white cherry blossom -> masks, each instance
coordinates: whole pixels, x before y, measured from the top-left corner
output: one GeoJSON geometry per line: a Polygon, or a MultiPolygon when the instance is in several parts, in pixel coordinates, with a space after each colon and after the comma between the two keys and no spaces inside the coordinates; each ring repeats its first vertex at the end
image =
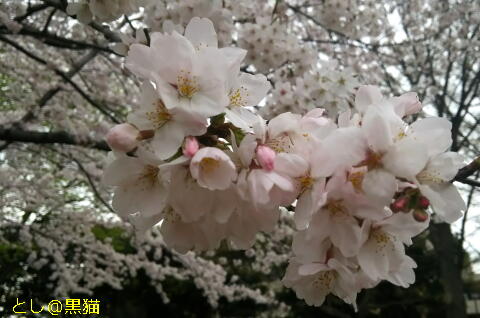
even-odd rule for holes
{"type": "Polygon", "coordinates": [[[153,130],[152,146],[157,156],[162,159],[167,159],[176,153],[186,136],[196,136],[204,134],[207,128],[207,122],[205,118],[197,114],[189,112],[179,107],[171,108],[167,108],[163,101],[150,83],[146,82],[142,84],[142,98],[140,107],[128,115],[127,120],[136,127],[141,130],[153,130]]]}
{"type": "Polygon", "coordinates": [[[206,147],[199,150],[193,157],[190,164],[190,171],[194,179],[196,179],[200,186],[204,187],[210,190],[223,190],[228,188],[237,177],[236,168],[229,156],[217,148],[210,147],[206,147]]]}

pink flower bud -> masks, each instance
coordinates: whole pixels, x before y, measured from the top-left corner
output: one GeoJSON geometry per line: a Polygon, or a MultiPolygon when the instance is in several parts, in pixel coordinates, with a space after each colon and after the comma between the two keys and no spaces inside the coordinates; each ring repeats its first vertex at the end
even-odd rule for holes
{"type": "Polygon", "coordinates": [[[406,211],[406,210],[408,206],[408,198],[406,197],[400,197],[393,202],[390,207],[393,212],[395,212],[406,211]]]}
{"type": "Polygon", "coordinates": [[[427,209],[429,207],[430,203],[428,199],[426,197],[422,196],[421,196],[418,202],[418,207],[419,207],[423,209],[427,209]]]}
{"type": "Polygon", "coordinates": [[[419,222],[423,222],[427,221],[429,217],[427,212],[423,210],[417,209],[413,212],[413,216],[415,220],[419,222]]]}
{"type": "Polygon", "coordinates": [[[199,149],[199,144],[196,138],[191,136],[190,136],[186,138],[184,146],[183,153],[186,157],[192,158],[199,149]]]}
{"type": "Polygon", "coordinates": [[[270,171],[274,169],[274,162],[276,155],[275,151],[270,148],[270,147],[263,145],[259,145],[256,150],[257,158],[258,161],[262,168],[267,171],[270,171]]]}
{"type": "Polygon", "coordinates": [[[113,127],[107,133],[105,138],[107,143],[112,150],[122,152],[128,152],[136,148],[138,144],[138,140],[139,132],[135,127],[127,123],[123,123],[125,124],[120,124],[113,127]]]}

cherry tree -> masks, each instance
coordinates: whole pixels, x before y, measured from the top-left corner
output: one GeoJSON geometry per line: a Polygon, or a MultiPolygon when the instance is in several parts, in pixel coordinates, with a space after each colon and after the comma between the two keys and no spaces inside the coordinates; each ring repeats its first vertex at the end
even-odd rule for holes
{"type": "Polygon", "coordinates": [[[241,259],[212,256],[223,253],[238,253],[254,260],[252,270],[267,273],[289,263],[277,279],[308,305],[320,307],[335,316],[325,299],[331,293],[362,313],[368,312],[367,300],[357,303],[357,295],[385,281],[406,288],[414,284],[416,261],[405,253],[413,238],[426,230],[440,261],[448,317],[465,317],[461,271],[464,264],[464,242],[468,208],[473,204],[479,163],[476,139],[478,92],[480,82],[478,58],[479,9],[477,2],[397,1],[246,1],[66,1],[45,0],[39,1],[8,1],[0,6],[1,102],[2,238],[7,243],[15,237],[32,252],[14,249],[26,267],[37,272],[50,266],[53,295],[91,293],[106,284],[119,290],[137,272],[145,273],[164,303],[169,302],[168,279],[183,280],[189,276],[213,309],[222,298],[230,302],[249,301],[269,309],[268,315],[287,316],[289,304],[277,299],[274,292],[252,287],[227,271],[229,261],[240,264],[241,259]],[[448,225],[461,219],[459,247],[448,225]]]}

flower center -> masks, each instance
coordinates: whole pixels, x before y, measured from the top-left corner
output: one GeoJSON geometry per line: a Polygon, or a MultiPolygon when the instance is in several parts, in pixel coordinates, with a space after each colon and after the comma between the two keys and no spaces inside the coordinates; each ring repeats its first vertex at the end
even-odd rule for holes
{"type": "Polygon", "coordinates": [[[398,141],[402,139],[408,135],[405,132],[401,131],[401,133],[400,131],[394,139],[394,141],[398,141]]]}
{"type": "Polygon", "coordinates": [[[275,138],[267,140],[265,144],[266,145],[272,149],[277,153],[288,152],[290,151],[293,145],[292,141],[288,135],[286,133],[275,138]]]}
{"type": "Polygon", "coordinates": [[[179,76],[178,74],[177,79],[177,83],[176,87],[178,92],[180,96],[188,98],[192,98],[194,94],[198,92],[199,89],[197,81],[195,76],[192,77],[190,72],[181,71],[179,76]]]}
{"type": "Polygon", "coordinates": [[[298,187],[300,188],[300,192],[302,193],[306,190],[311,188],[313,186],[314,180],[313,178],[308,175],[304,176],[303,176],[296,178],[296,180],[298,183],[298,187]]]}
{"type": "Polygon", "coordinates": [[[155,130],[160,128],[168,121],[172,118],[171,114],[169,113],[162,100],[158,99],[155,104],[155,110],[150,112],[146,112],[146,117],[151,121],[154,126],[155,130]]]}
{"type": "Polygon", "coordinates": [[[375,241],[374,242],[376,243],[376,247],[375,252],[378,253],[383,252],[383,251],[387,246],[394,238],[389,235],[383,231],[379,229],[373,229],[370,233],[370,239],[375,241]]]}
{"type": "Polygon", "coordinates": [[[331,217],[337,217],[348,216],[348,213],[346,208],[343,203],[343,199],[339,199],[335,200],[329,200],[325,206],[325,207],[329,212],[331,217]]]}
{"type": "Polygon", "coordinates": [[[368,149],[366,156],[366,158],[355,167],[366,166],[367,166],[368,170],[372,170],[373,169],[382,167],[382,160],[383,154],[372,151],[374,150],[368,149]]]}
{"type": "Polygon", "coordinates": [[[211,173],[214,170],[219,166],[219,161],[213,158],[209,157],[204,157],[200,162],[200,166],[203,172],[207,173],[211,173]]]}
{"type": "Polygon", "coordinates": [[[246,102],[244,98],[243,97],[249,95],[246,89],[242,85],[241,87],[235,90],[232,90],[229,95],[230,102],[230,106],[235,106],[239,107],[246,106],[246,102]]]}
{"type": "Polygon", "coordinates": [[[363,180],[365,175],[365,172],[359,171],[351,173],[348,176],[348,181],[351,182],[356,192],[363,192],[362,185],[363,180]]]}
{"type": "Polygon", "coordinates": [[[147,184],[152,187],[158,182],[158,178],[159,168],[155,166],[151,165],[147,165],[144,169],[142,174],[140,178],[140,180],[142,180],[146,181],[147,184]]]}
{"type": "Polygon", "coordinates": [[[171,207],[166,207],[163,212],[165,220],[170,223],[175,223],[181,221],[181,218],[179,214],[174,211],[171,207]]]}
{"type": "Polygon", "coordinates": [[[333,283],[337,277],[337,273],[336,272],[332,270],[327,270],[329,271],[323,271],[317,274],[315,278],[312,283],[314,287],[321,289],[323,289],[330,290],[332,286],[333,283]]]}

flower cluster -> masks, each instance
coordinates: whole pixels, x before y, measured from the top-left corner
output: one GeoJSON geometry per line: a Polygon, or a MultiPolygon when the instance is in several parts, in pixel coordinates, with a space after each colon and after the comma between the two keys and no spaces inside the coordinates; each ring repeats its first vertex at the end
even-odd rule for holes
{"type": "MultiPolygon", "coordinates": [[[[286,64],[301,61],[301,63],[296,63],[295,74],[301,74],[306,70],[301,68],[309,66],[316,61],[316,57],[313,51],[308,49],[306,45],[300,45],[298,37],[288,32],[286,25],[278,21],[273,21],[271,17],[263,16],[256,17],[255,23],[245,23],[241,29],[238,42],[239,46],[248,50],[247,62],[254,65],[261,72],[268,72],[273,67],[276,71],[286,64]],[[284,47],[289,47],[289,50],[285,50],[284,47]]],[[[294,71],[290,68],[290,72],[294,71]]]]}
{"type": "Polygon", "coordinates": [[[431,117],[407,124],[403,117],[419,112],[422,106],[414,92],[388,99],[384,98],[377,87],[361,86],[356,93],[354,107],[341,113],[336,120],[327,117],[322,108],[313,108],[304,115],[285,112],[268,121],[251,111],[267,94],[270,84],[265,76],[241,72],[240,67],[247,51],[234,47],[219,48],[213,22],[204,18],[192,18],[183,35],[175,31],[151,34],[150,45],[131,44],[125,65],[143,80],[141,104],[128,116],[128,122],[112,128],[106,138],[115,155],[104,176],[105,183],[116,187],[112,205],[122,218],[131,220],[139,232],[159,223],[165,244],[181,252],[215,249],[225,239],[238,248],[249,248],[258,232],[272,230],[278,219],[280,207],[294,207],[294,220],[298,231],[294,236],[292,257],[283,281],[310,305],[321,305],[326,295],[332,293],[353,305],[360,289],[369,288],[384,280],[406,287],[413,282],[415,262],[405,254],[405,246],[412,243],[411,238],[428,227],[430,204],[439,219],[453,223],[466,207],[455,187],[450,182],[463,162],[457,153],[447,152],[451,144],[451,124],[445,119],[431,117]]]}
{"type": "MultiPolygon", "coordinates": [[[[174,29],[181,33],[184,31],[184,26],[194,17],[198,17],[207,18],[212,21],[215,27],[219,43],[224,44],[228,44],[231,42],[234,29],[232,13],[229,9],[223,7],[222,1],[218,0],[188,0],[184,1],[173,1],[169,2],[151,1],[147,6],[145,12],[145,23],[151,30],[168,32],[174,29]]],[[[237,4],[239,7],[243,4],[237,4]]]]}
{"type": "Polygon", "coordinates": [[[78,1],[69,3],[67,9],[67,13],[71,15],[76,15],[78,20],[83,23],[88,23],[95,19],[102,22],[112,21],[120,17],[125,14],[130,14],[138,11],[139,7],[144,5],[145,0],[80,0],[78,1]]]}
{"type": "Polygon", "coordinates": [[[366,34],[376,37],[386,31],[386,24],[387,14],[384,7],[376,1],[368,0],[325,0],[322,6],[315,6],[311,11],[323,25],[332,30],[352,37],[359,38],[366,34]]]}
{"type": "Polygon", "coordinates": [[[294,83],[282,80],[276,82],[275,88],[268,99],[266,107],[260,109],[261,116],[269,116],[278,115],[284,112],[305,113],[320,105],[331,118],[335,118],[340,111],[344,111],[348,109],[348,102],[352,99],[356,87],[358,87],[358,80],[353,76],[353,72],[350,69],[338,70],[336,63],[323,63],[319,69],[316,68],[305,73],[301,76],[296,77],[294,83]]]}

